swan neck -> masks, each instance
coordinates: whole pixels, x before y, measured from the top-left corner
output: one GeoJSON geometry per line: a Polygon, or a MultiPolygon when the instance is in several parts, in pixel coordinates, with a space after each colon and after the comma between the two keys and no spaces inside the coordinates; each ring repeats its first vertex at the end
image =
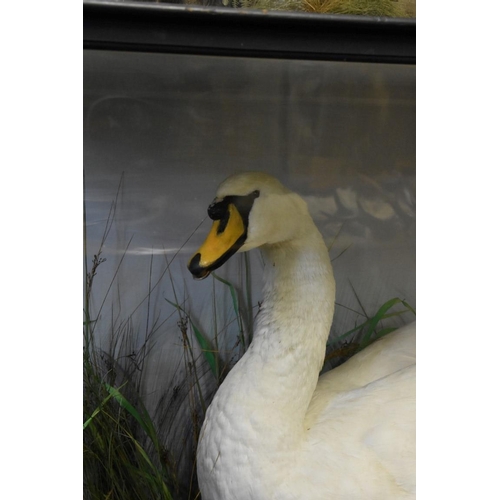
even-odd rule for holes
{"type": "Polygon", "coordinates": [[[264,255],[266,263],[266,269],[264,275],[264,309],[263,316],[272,316],[277,323],[277,330],[286,334],[289,341],[299,340],[303,342],[303,347],[307,348],[310,340],[318,338],[322,343],[323,350],[328,337],[333,317],[335,293],[335,283],[329,255],[321,235],[317,232],[306,239],[283,244],[272,245],[264,248],[264,255]]]}
{"type": "Polygon", "coordinates": [[[307,239],[269,246],[263,249],[266,263],[264,293],[264,298],[249,356],[258,357],[262,364],[262,371],[255,377],[261,377],[262,384],[266,386],[266,399],[276,401],[276,408],[282,408],[286,413],[288,418],[293,414],[296,424],[302,424],[304,417],[317,384],[319,373],[323,365],[326,346],[334,311],[335,284],[328,252],[321,236],[316,229],[307,239]]]}

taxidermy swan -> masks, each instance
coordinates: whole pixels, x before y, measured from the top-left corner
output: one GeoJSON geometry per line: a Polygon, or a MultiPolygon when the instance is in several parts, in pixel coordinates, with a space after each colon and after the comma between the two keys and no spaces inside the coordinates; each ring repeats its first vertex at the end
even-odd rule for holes
{"type": "Polygon", "coordinates": [[[263,303],[253,340],[248,350],[224,380],[210,405],[201,431],[197,453],[197,470],[202,500],[379,500],[415,498],[415,325],[409,325],[380,339],[337,368],[319,377],[334,311],[335,283],[327,249],[320,233],[310,217],[305,201],[269,175],[255,172],[232,176],[221,184],[207,212],[214,223],[206,240],[189,262],[189,269],[195,278],[205,278],[234,254],[260,247],[265,259],[263,303]]]}

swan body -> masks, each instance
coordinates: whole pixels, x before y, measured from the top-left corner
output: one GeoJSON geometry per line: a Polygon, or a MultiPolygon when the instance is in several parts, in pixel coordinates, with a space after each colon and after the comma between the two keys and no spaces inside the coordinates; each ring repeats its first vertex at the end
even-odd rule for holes
{"type": "Polygon", "coordinates": [[[234,175],[222,183],[208,212],[214,223],[207,239],[190,261],[189,268],[195,277],[203,278],[237,252],[259,247],[265,259],[263,303],[251,345],[220,386],[207,412],[200,436],[197,453],[197,471],[202,500],[379,500],[415,498],[415,323],[381,338],[337,368],[319,377],[334,311],[335,283],[327,248],[302,199],[282,186],[275,178],[261,172],[234,175]]]}

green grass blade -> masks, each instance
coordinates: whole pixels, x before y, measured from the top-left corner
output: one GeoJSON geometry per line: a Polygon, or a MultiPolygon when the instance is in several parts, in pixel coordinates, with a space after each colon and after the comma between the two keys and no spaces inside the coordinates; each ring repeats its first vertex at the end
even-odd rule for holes
{"type": "Polygon", "coordinates": [[[127,411],[132,415],[151,440],[153,443],[157,451],[159,451],[160,447],[154,425],[147,412],[139,413],[135,407],[127,400],[119,390],[107,384],[105,384],[106,389],[115,400],[127,411]]]}
{"type": "Polygon", "coordinates": [[[106,383],[105,382],[105,386],[110,395],[125,409],[136,419],[143,429],[146,429],[147,426],[142,417],[139,413],[129,402],[122,394],[118,389],[106,383]]]}
{"type": "Polygon", "coordinates": [[[90,417],[84,422],[83,427],[83,431],[88,426],[95,417],[99,414],[102,409],[112,396],[110,393],[94,411],[90,417]]]}
{"type": "MultiPolygon", "coordinates": [[[[368,319],[359,325],[343,334],[334,338],[334,343],[344,339],[361,330],[366,327],[368,328],[363,335],[358,351],[363,349],[373,341],[395,330],[397,328],[387,328],[375,333],[375,329],[381,320],[402,315],[410,311],[416,314],[414,309],[406,302],[398,298],[394,298],[384,303],[373,317],[368,319]],[[399,303],[405,306],[407,310],[391,312],[386,312],[392,307],[399,303]]],[[[327,347],[331,347],[329,343],[327,347]]]]}
{"type": "Polygon", "coordinates": [[[246,297],[247,305],[246,303],[247,313],[248,339],[248,343],[251,343],[253,336],[253,320],[252,293],[251,282],[250,263],[249,256],[248,252],[244,252],[244,259],[245,279],[246,297]]]}
{"type": "Polygon", "coordinates": [[[337,337],[335,337],[335,342],[342,340],[348,337],[359,330],[360,330],[366,326],[369,322],[368,320],[345,333],[337,337]]]}
{"type": "Polygon", "coordinates": [[[402,304],[416,316],[416,310],[410,306],[407,302],[403,300],[402,303],[402,304]]]}
{"type": "Polygon", "coordinates": [[[218,376],[217,363],[217,359],[211,344],[208,340],[196,326],[188,316],[197,340],[200,347],[209,365],[212,372],[217,379],[218,376]]]}
{"type": "Polygon", "coordinates": [[[389,300],[381,306],[377,312],[368,322],[368,327],[363,336],[360,346],[360,350],[364,348],[371,342],[371,338],[375,331],[375,329],[380,321],[384,318],[388,310],[395,306],[396,304],[400,304],[404,301],[398,298],[394,298],[389,300]]]}
{"type": "Polygon", "coordinates": [[[136,448],[136,449],[150,468],[155,474],[153,475],[147,475],[143,474],[149,481],[152,485],[157,487],[161,489],[165,499],[170,500],[173,498],[170,493],[165,483],[162,479],[161,472],[157,470],[157,469],[151,461],[149,457],[145,451],[142,447],[137,441],[137,440],[132,437],[131,438],[136,448]]]}
{"type": "Polygon", "coordinates": [[[233,308],[235,313],[238,324],[240,338],[244,351],[246,350],[246,346],[243,329],[243,326],[241,318],[239,303],[236,290],[232,284],[226,280],[225,280],[214,273],[211,274],[215,279],[219,281],[225,285],[229,288],[232,299],[233,304],[233,308]]]}
{"type": "Polygon", "coordinates": [[[165,299],[168,303],[175,307],[183,313],[188,319],[193,329],[196,338],[206,360],[207,361],[214,376],[218,379],[218,369],[217,371],[218,361],[216,355],[212,346],[208,339],[203,334],[196,326],[192,320],[189,314],[179,305],[167,299],[165,299]]]}

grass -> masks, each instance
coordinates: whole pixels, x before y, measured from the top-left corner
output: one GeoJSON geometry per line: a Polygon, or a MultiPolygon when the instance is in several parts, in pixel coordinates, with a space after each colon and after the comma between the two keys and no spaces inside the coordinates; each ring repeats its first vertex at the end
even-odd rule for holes
{"type": "Polygon", "coordinates": [[[303,11],[322,14],[333,14],[372,16],[399,17],[408,17],[405,11],[398,3],[391,0],[301,0],[303,11]]]}
{"type": "MultiPolygon", "coordinates": [[[[109,265],[103,249],[114,223],[118,197],[122,184],[121,180],[115,198],[111,203],[99,248],[93,256],[87,256],[86,213],[84,205],[85,282],[83,326],[84,340],[83,367],[84,377],[83,433],[84,453],[84,500],[199,499],[195,468],[195,451],[205,412],[218,386],[249,346],[253,336],[254,314],[259,305],[253,305],[249,254],[240,255],[240,286],[212,273],[212,307],[210,324],[199,324],[195,311],[189,309],[187,297],[181,298],[170,273],[172,261],[165,258],[165,267],[154,281],[152,256],[149,267],[148,291],[141,303],[148,310],[143,344],[138,349],[132,341],[140,335],[132,319],[137,308],[120,320],[113,319],[110,346],[104,349],[96,337],[103,310],[112,307],[108,299],[117,286],[116,277],[123,266],[131,239],[127,244],[109,284],[96,286],[101,266],[109,265]],[[152,292],[165,276],[170,282],[173,301],[166,297],[164,303],[175,319],[181,342],[182,366],[178,367],[179,378],[164,389],[154,406],[150,400],[151,387],[146,387],[142,378],[155,347],[154,338],[166,326],[149,313],[152,292]],[[97,286],[105,290],[103,301],[93,307],[93,290],[97,286]],[[230,308],[230,317],[216,297],[226,297],[230,308]],[[179,465],[183,461],[188,464],[183,469],[179,465]]],[[[385,325],[386,321],[398,316],[415,314],[414,310],[404,299],[392,298],[371,313],[367,312],[353,288],[360,310],[355,312],[360,322],[347,331],[333,337],[327,348],[325,367],[336,366],[377,339],[391,332],[394,328],[385,325]]],[[[167,356],[162,372],[170,361],[167,356]]],[[[340,258],[344,250],[334,258],[340,258]]]]}
{"type": "Polygon", "coordinates": [[[233,0],[232,6],[236,8],[242,8],[268,10],[305,12],[319,14],[327,14],[396,17],[416,17],[415,3],[407,0],[396,1],[392,0],[233,0]]]}
{"type": "MultiPolygon", "coordinates": [[[[116,352],[105,352],[98,347],[95,336],[96,326],[114,280],[110,283],[102,303],[95,313],[91,305],[92,292],[99,267],[107,261],[102,256],[104,246],[114,221],[118,193],[121,188],[121,181],[116,196],[111,205],[98,252],[89,261],[87,250],[86,219],[86,207],[84,201],[84,224],[85,280],[83,332],[84,338],[83,363],[83,379],[84,383],[83,416],[84,499],[95,500],[159,499],[173,500],[172,490],[178,489],[174,469],[169,467],[169,453],[161,441],[156,427],[140,397],[137,384],[140,380],[140,365],[147,356],[147,351],[142,361],[137,355],[132,363],[133,369],[129,371],[123,370],[118,361],[119,357],[116,352]]],[[[126,330],[120,327],[114,336],[123,337],[126,330]]]]}
{"type": "MultiPolygon", "coordinates": [[[[321,14],[354,15],[364,16],[387,17],[416,18],[416,2],[411,0],[226,0],[224,6],[236,8],[282,11],[291,11],[321,14]]],[[[184,0],[183,3],[190,5],[207,5],[207,2],[203,0],[184,0]]],[[[168,0],[155,0],[160,2],[164,1],[168,4],[168,0]]]]}
{"type": "Polygon", "coordinates": [[[337,359],[343,362],[372,343],[397,329],[396,327],[385,327],[382,323],[382,321],[411,312],[416,317],[416,311],[406,301],[399,298],[393,298],[387,301],[371,316],[367,315],[356,294],[356,296],[363,312],[355,312],[365,319],[362,323],[342,334],[335,337],[327,346],[327,353],[325,357],[325,366],[329,366],[328,362],[337,359]],[[402,305],[403,309],[389,311],[398,305],[402,305]]]}
{"type": "MultiPolygon", "coordinates": [[[[110,499],[162,499],[169,500],[173,498],[170,490],[172,481],[162,463],[165,459],[166,452],[160,442],[154,425],[148,413],[141,405],[139,399],[134,406],[119,389],[104,383],[101,392],[94,395],[103,398],[91,415],[84,423],[84,498],[99,499],[105,498],[110,499]],[[104,390],[109,393],[104,398],[104,390]]],[[[92,401],[87,390],[86,406],[92,401]]]]}

